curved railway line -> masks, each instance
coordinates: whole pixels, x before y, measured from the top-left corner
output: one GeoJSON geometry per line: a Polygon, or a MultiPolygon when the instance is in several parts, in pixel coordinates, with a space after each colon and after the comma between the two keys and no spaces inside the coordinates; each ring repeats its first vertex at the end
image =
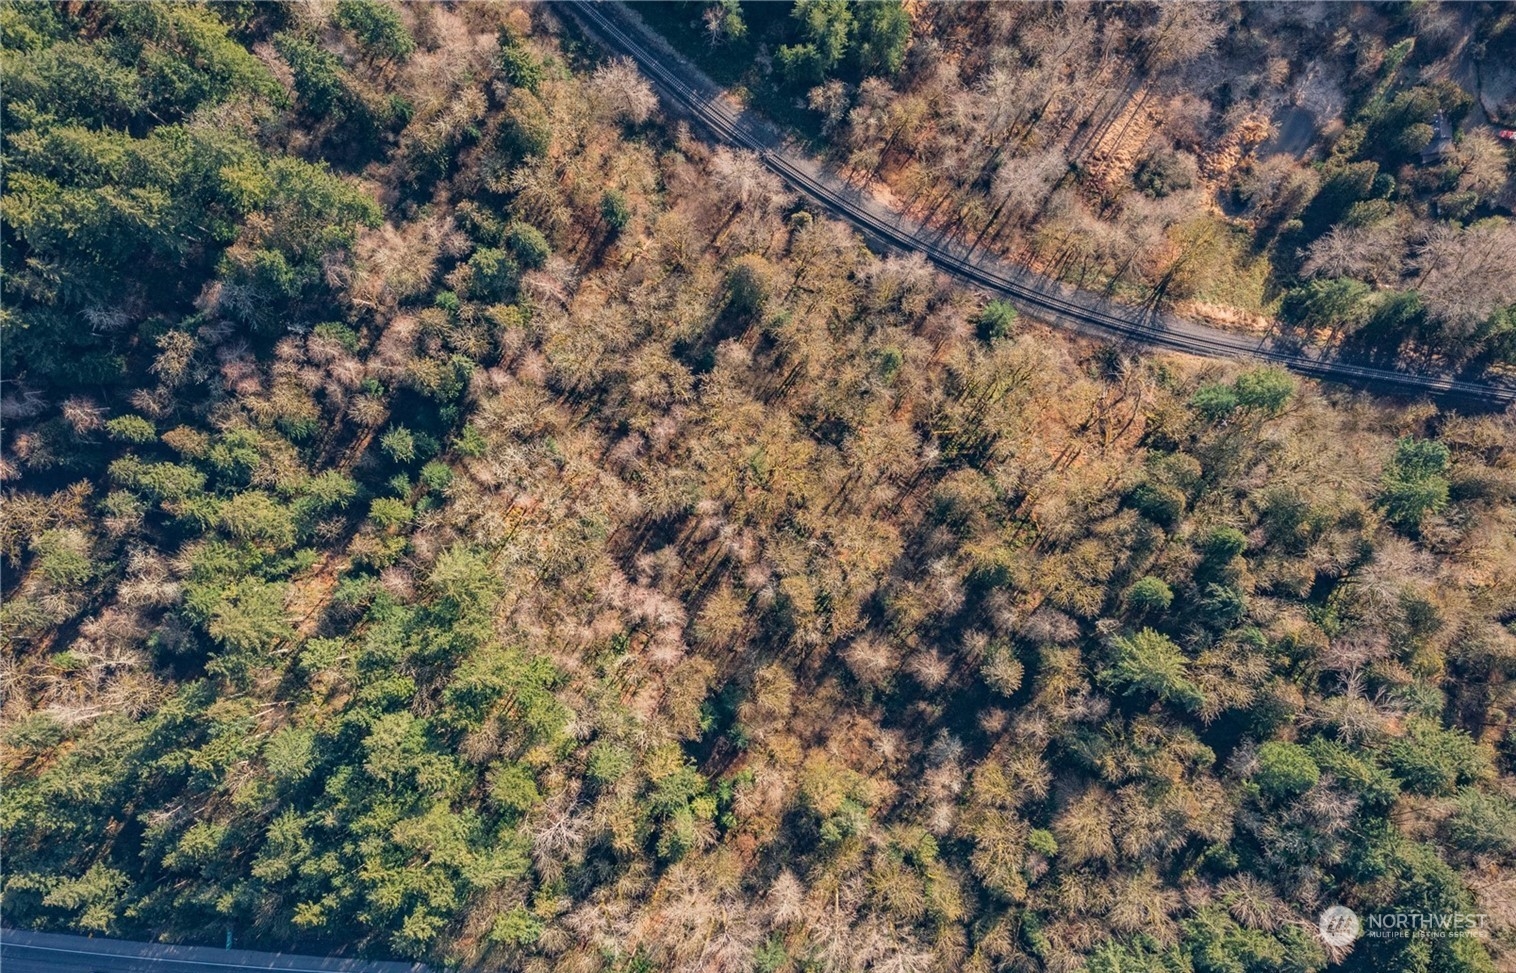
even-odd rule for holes
{"type": "Polygon", "coordinates": [[[1380,394],[1430,397],[1466,407],[1502,409],[1516,403],[1516,387],[1363,364],[1272,339],[1261,339],[1212,327],[1166,312],[1123,305],[1089,291],[1076,289],[969,248],[892,211],[785,146],[777,132],[745,110],[734,109],[717,86],[684,59],[660,49],[662,41],[609,0],[571,0],[565,6],[613,50],[630,58],[673,106],[702,125],[720,141],[758,153],[764,164],[806,197],[856,226],[879,247],[904,253],[917,252],[952,276],[1007,298],[1033,318],[1087,335],[1113,341],[1209,357],[1246,358],[1277,364],[1307,377],[1352,384],[1380,394]]]}

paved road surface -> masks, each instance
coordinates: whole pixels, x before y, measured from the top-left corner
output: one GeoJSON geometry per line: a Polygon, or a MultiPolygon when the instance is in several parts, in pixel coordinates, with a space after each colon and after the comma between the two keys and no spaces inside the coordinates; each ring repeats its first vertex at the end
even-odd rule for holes
{"type": "Polygon", "coordinates": [[[759,153],[765,164],[797,190],[861,230],[877,246],[896,252],[919,252],[943,270],[975,286],[1008,297],[1032,318],[1104,340],[1213,357],[1244,358],[1276,363],[1309,377],[1350,383],[1383,394],[1434,397],[1452,405],[1497,410],[1516,403],[1516,386],[1371,366],[1279,340],[1259,338],[1215,328],[1166,312],[1120,304],[1092,292],[1069,287],[967,246],[892,211],[793,148],[773,126],[744,109],[619,3],[573,0],[562,5],[613,50],[632,59],[673,108],[699,122],[722,142],[759,153]]]}
{"type": "Polygon", "coordinates": [[[244,973],[248,971],[276,971],[280,973],[430,973],[425,967],[396,962],[366,961],[235,950],[175,946],[32,932],[0,928],[0,969],[5,973],[244,973]]]}

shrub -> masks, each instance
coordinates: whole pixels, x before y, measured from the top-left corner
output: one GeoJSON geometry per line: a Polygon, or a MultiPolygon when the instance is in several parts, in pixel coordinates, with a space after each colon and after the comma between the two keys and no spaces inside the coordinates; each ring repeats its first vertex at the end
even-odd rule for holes
{"type": "Polygon", "coordinates": [[[114,440],[136,445],[144,444],[156,440],[157,434],[154,425],[148,420],[136,415],[126,415],[109,420],[106,424],[107,433],[114,440]]]}
{"type": "Polygon", "coordinates": [[[1414,532],[1418,530],[1426,515],[1444,509],[1449,497],[1449,482],[1445,476],[1450,460],[1449,448],[1441,442],[1404,437],[1400,440],[1382,479],[1377,502],[1390,522],[1403,530],[1414,532]]]}
{"type": "Polygon", "coordinates": [[[1458,796],[1457,809],[1447,825],[1448,839],[1457,847],[1470,852],[1507,856],[1516,855],[1516,803],[1500,796],[1486,794],[1474,788],[1467,788],[1458,796]]]}
{"type": "Polygon", "coordinates": [[[1133,507],[1144,516],[1160,526],[1171,529],[1178,525],[1183,515],[1186,503],[1185,493],[1175,487],[1156,483],[1148,482],[1139,485],[1131,494],[1130,501],[1133,507]]]}
{"type": "Polygon", "coordinates": [[[1271,799],[1285,798],[1302,793],[1316,784],[1320,776],[1320,769],[1304,748],[1296,744],[1278,741],[1270,741],[1261,746],[1258,753],[1258,767],[1254,775],[1254,780],[1264,794],[1271,799]]]}
{"type": "Polygon", "coordinates": [[[472,424],[467,424],[458,435],[454,444],[459,453],[471,458],[478,458],[483,456],[488,448],[487,441],[477,427],[472,424]]]}
{"type": "Polygon", "coordinates": [[[1171,606],[1174,596],[1172,590],[1162,579],[1152,576],[1145,576],[1129,587],[1126,594],[1127,604],[1136,611],[1141,612],[1165,611],[1171,606]]]}
{"type": "Polygon", "coordinates": [[[768,302],[772,288],[771,277],[772,268],[761,256],[749,255],[739,259],[728,276],[728,307],[737,314],[746,316],[760,314],[768,302]]]}
{"type": "Polygon", "coordinates": [[[247,491],[230,498],[220,506],[220,519],[222,528],[237,540],[266,545],[276,550],[282,550],[293,545],[295,540],[295,524],[291,510],[262,492],[247,491]]]}
{"type": "Polygon", "coordinates": [[[439,492],[446,489],[452,482],[454,475],[450,467],[444,463],[434,461],[426,464],[422,469],[420,475],[420,480],[428,489],[439,492]]]}
{"type": "Polygon", "coordinates": [[[1210,383],[1199,388],[1190,399],[1190,406],[1203,417],[1213,422],[1226,418],[1236,411],[1240,403],[1234,388],[1223,383],[1210,383]]]}
{"type": "Polygon", "coordinates": [[[535,269],[544,266],[551,254],[551,247],[542,232],[529,224],[518,222],[512,225],[507,237],[507,244],[518,261],[526,267],[535,269]]]}
{"type": "Polygon", "coordinates": [[[336,21],[353,32],[370,55],[386,59],[405,59],[414,51],[416,44],[395,9],[387,4],[370,0],[339,0],[336,12],[336,21]]]}
{"type": "Polygon", "coordinates": [[[62,586],[75,586],[87,581],[94,572],[88,539],[81,531],[66,528],[45,531],[32,545],[36,558],[35,565],[38,571],[54,584],[62,586]]]}
{"type": "Polygon", "coordinates": [[[395,426],[384,433],[380,440],[380,446],[396,463],[407,464],[414,460],[416,456],[416,441],[412,433],[404,426],[395,426]]]}
{"type": "Polygon", "coordinates": [[[505,250],[491,248],[481,248],[472,255],[468,262],[471,273],[468,296],[477,300],[495,302],[507,300],[513,295],[519,278],[519,266],[505,250]]]}
{"type": "Polygon", "coordinates": [[[519,905],[508,912],[497,916],[488,936],[490,941],[517,947],[527,947],[537,942],[545,928],[544,923],[523,906],[519,905]]]}
{"type": "Polygon", "coordinates": [[[507,42],[503,44],[499,59],[500,71],[511,84],[535,93],[544,77],[544,71],[541,62],[526,49],[513,42],[507,42]]]}
{"type": "Polygon", "coordinates": [[[1032,829],[1028,835],[1027,844],[1030,849],[1046,857],[1050,858],[1056,855],[1058,851],[1058,845],[1055,837],[1050,831],[1043,829],[1032,829]]]}
{"type": "Polygon", "coordinates": [[[1437,796],[1451,795],[1459,785],[1470,783],[1487,775],[1492,767],[1488,750],[1462,730],[1445,728],[1435,721],[1420,717],[1407,719],[1405,735],[1389,743],[1385,756],[1391,771],[1409,789],[1419,794],[1437,796]]]}
{"type": "Polygon", "coordinates": [[[1275,367],[1264,367],[1251,370],[1239,376],[1233,386],[1239,404],[1242,408],[1274,417],[1281,413],[1294,395],[1296,384],[1293,378],[1283,369],[1275,367]]]}
{"type": "Polygon", "coordinates": [[[1396,475],[1408,478],[1421,478],[1446,473],[1450,459],[1450,450],[1444,443],[1431,440],[1423,440],[1405,436],[1397,442],[1396,452],[1391,462],[1391,467],[1396,475]]]}
{"type": "Polygon", "coordinates": [[[589,780],[603,787],[613,784],[632,771],[634,758],[626,748],[610,741],[602,740],[590,747],[586,770],[586,774],[589,780]]]}
{"type": "Polygon", "coordinates": [[[1225,563],[1243,552],[1247,546],[1246,536],[1236,528],[1228,526],[1217,527],[1209,533],[1201,545],[1202,554],[1208,562],[1225,563]]]}
{"type": "Polygon", "coordinates": [[[602,195],[600,209],[601,216],[613,232],[619,233],[629,224],[631,217],[631,209],[626,197],[623,193],[613,189],[607,189],[602,195]]]}
{"type": "Polygon", "coordinates": [[[1129,637],[1116,638],[1113,642],[1115,653],[1114,664],[1102,674],[1102,679],[1127,695],[1140,693],[1153,696],[1162,701],[1174,701],[1191,710],[1198,708],[1204,701],[1203,693],[1189,678],[1188,663],[1179,646],[1162,634],[1152,629],[1144,629],[1129,637]]]}
{"type": "Polygon", "coordinates": [[[337,342],[347,351],[351,353],[357,351],[359,346],[358,334],[350,326],[337,322],[325,322],[316,325],[313,330],[314,335],[337,342]]]}
{"type": "Polygon", "coordinates": [[[1141,191],[1154,198],[1162,198],[1193,186],[1198,176],[1198,169],[1192,156],[1179,154],[1169,150],[1161,150],[1150,155],[1140,163],[1133,176],[1134,182],[1141,191]]]}
{"type": "Polygon", "coordinates": [[[409,522],[413,513],[411,507],[403,501],[398,499],[381,497],[373,500],[370,507],[369,519],[379,528],[386,529],[405,525],[409,522]]]}
{"type": "Polygon", "coordinates": [[[1020,313],[1010,302],[1002,300],[992,300],[982,310],[976,318],[977,332],[982,341],[991,341],[1013,335],[1020,313]]]}
{"type": "Polygon", "coordinates": [[[357,493],[357,484],[349,477],[336,470],[327,470],[312,478],[304,487],[304,495],[298,505],[303,514],[316,515],[344,509],[353,500],[357,493]]]}
{"type": "Polygon", "coordinates": [[[489,775],[489,795],[495,805],[516,815],[521,815],[531,810],[542,799],[535,779],[525,767],[516,763],[505,763],[495,768],[489,775]]]}

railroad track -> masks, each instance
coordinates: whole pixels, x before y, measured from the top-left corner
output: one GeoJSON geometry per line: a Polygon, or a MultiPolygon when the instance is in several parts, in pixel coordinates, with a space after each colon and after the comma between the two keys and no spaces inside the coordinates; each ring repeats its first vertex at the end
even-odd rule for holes
{"type": "Polygon", "coordinates": [[[8,973],[432,973],[428,968],[418,964],[221,949],[54,934],[0,927],[0,966],[8,973]]]}
{"type": "Polygon", "coordinates": [[[789,185],[831,213],[853,224],[878,247],[902,253],[918,253],[952,276],[1006,298],[1031,317],[1082,334],[1115,342],[1209,357],[1249,359],[1276,364],[1307,377],[1351,384],[1380,394],[1435,398],[1451,405],[1501,410],[1516,403],[1516,386],[1465,380],[1452,376],[1379,367],[1280,342],[1222,330],[1167,312],[1123,305],[1089,291],[1071,288],[1026,269],[979,252],[890,210],[820,168],[818,164],[787,147],[777,131],[723,99],[721,90],[685,59],[659,49],[661,42],[644,25],[623,13],[611,0],[568,0],[562,4],[611,49],[630,58],[676,109],[700,124],[720,141],[753,152],[789,185]]]}

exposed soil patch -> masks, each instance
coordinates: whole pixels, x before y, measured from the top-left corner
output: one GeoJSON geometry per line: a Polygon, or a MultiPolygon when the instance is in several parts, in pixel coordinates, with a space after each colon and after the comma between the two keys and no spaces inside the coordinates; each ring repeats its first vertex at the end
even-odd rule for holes
{"type": "Polygon", "coordinates": [[[1276,133],[1261,145],[1259,152],[1261,156],[1268,157],[1286,155],[1296,158],[1304,158],[1316,142],[1318,127],[1313,113],[1301,106],[1285,105],[1276,111],[1271,120],[1276,133]]]}

